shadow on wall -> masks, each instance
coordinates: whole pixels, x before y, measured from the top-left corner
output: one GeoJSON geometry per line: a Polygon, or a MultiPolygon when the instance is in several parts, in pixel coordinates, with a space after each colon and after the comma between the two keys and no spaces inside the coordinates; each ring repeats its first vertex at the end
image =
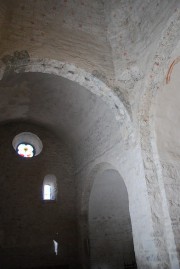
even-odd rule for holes
{"type": "Polygon", "coordinates": [[[78,236],[76,226],[77,226],[75,206],[75,191],[71,168],[72,167],[71,156],[65,144],[59,139],[49,129],[31,122],[17,121],[1,124],[0,143],[0,154],[4,158],[0,163],[1,181],[0,195],[1,199],[0,208],[0,269],[45,268],[64,268],[65,265],[72,269],[79,268],[77,249],[77,240],[78,236]],[[43,147],[41,154],[32,158],[24,158],[18,155],[12,146],[12,141],[16,134],[20,133],[24,130],[31,131],[36,134],[42,139],[43,147]],[[42,196],[43,184],[48,184],[52,190],[52,194],[49,199],[44,201],[42,196]],[[59,245],[59,250],[57,254],[54,245],[55,240],[59,245]]]}
{"type": "Polygon", "coordinates": [[[135,258],[131,223],[129,211],[129,205],[127,189],[123,180],[117,171],[112,169],[108,169],[99,174],[95,178],[90,195],[88,220],[89,226],[90,250],[90,261],[92,269],[102,269],[137,268],[135,258]]]}

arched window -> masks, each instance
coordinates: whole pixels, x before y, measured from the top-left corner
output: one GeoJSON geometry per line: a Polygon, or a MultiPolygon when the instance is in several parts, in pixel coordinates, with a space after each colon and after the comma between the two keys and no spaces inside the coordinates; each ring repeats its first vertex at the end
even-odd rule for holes
{"type": "Polygon", "coordinates": [[[43,146],[42,142],[38,136],[32,133],[28,132],[24,132],[15,136],[12,142],[13,147],[19,156],[26,158],[31,158],[40,154],[43,148],[43,146]]]}
{"type": "Polygon", "coordinates": [[[57,180],[55,175],[48,174],[50,175],[46,175],[43,182],[43,200],[56,200],[57,198],[57,180]]]}

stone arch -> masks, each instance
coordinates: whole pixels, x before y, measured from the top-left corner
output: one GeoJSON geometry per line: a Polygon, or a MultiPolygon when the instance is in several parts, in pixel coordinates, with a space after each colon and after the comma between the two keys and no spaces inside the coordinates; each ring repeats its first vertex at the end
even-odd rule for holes
{"type": "MultiPolygon", "coordinates": [[[[117,126],[123,128],[123,137],[126,141],[125,148],[129,148],[130,144],[133,143],[134,138],[133,135],[133,126],[129,115],[120,99],[116,95],[109,87],[100,80],[91,74],[86,72],[83,70],[73,65],[58,61],[54,60],[46,59],[30,59],[26,62],[19,62],[15,65],[11,66],[6,65],[2,63],[0,70],[0,78],[2,79],[11,72],[18,73],[39,73],[50,74],[62,77],[77,83],[82,86],[93,94],[94,94],[101,98],[104,102],[111,110],[117,123],[117,126]]],[[[102,170],[109,168],[116,169],[108,164],[104,164],[102,170]]],[[[86,219],[88,215],[86,214],[81,217],[86,219]]],[[[83,224],[87,222],[82,221],[83,224]]]]}
{"type": "Polygon", "coordinates": [[[169,263],[172,268],[179,268],[179,263],[177,257],[177,253],[176,249],[167,205],[167,201],[165,193],[164,186],[157,148],[156,142],[154,120],[154,102],[156,94],[166,77],[166,83],[168,80],[168,71],[169,67],[172,63],[169,62],[170,57],[176,47],[179,40],[180,32],[180,11],[176,10],[172,17],[169,20],[161,37],[153,60],[151,65],[151,69],[141,101],[139,110],[140,132],[140,137],[143,161],[144,160],[146,184],[150,194],[149,199],[151,210],[153,224],[154,234],[158,234],[158,232],[163,226],[162,237],[157,238],[155,235],[155,245],[157,249],[157,253],[163,257],[164,268],[169,268],[169,263]],[[157,189],[159,193],[157,196],[157,189]],[[165,217],[166,221],[163,221],[165,217]]]}
{"type": "Polygon", "coordinates": [[[86,220],[88,217],[88,208],[90,195],[93,185],[95,177],[102,173],[106,170],[113,169],[115,169],[116,168],[112,165],[104,162],[105,163],[100,163],[95,166],[90,173],[85,187],[82,193],[81,204],[81,215],[83,215],[86,220]]]}
{"type": "Polygon", "coordinates": [[[1,80],[12,73],[18,74],[29,73],[39,73],[52,75],[64,78],[68,80],[76,83],[88,90],[88,91],[101,99],[104,103],[110,109],[115,120],[117,128],[123,129],[123,140],[126,145],[126,148],[129,148],[130,146],[135,144],[135,137],[134,126],[132,122],[131,118],[123,103],[113,90],[110,88],[103,82],[92,74],[87,72],[84,70],[75,66],[75,65],[60,61],[46,58],[42,59],[36,58],[29,58],[27,51],[23,51],[19,52],[15,52],[13,57],[15,57],[14,61],[8,62],[0,61],[0,80],[1,80]],[[17,62],[17,54],[20,59],[17,62]]]}
{"type": "MultiPolygon", "coordinates": [[[[119,98],[107,85],[93,75],[80,68],[79,68],[72,64],[70,64],[56,60],[50,59],[44,58],[46,59],[38,59],[36,58],[32,59],[28,59],[20,61],[13,65],[8,63],[4,64],[1,60],[0,67],[0,80],[10,72],[21,73],[32,72],[36,72],[48,74],[51,74],[65,78],[78,83],[84,87],[92,93],[100,97],[105,103],[109,105],[114,114],[117,121],[129,123],[131,122],[130,117],[125,107],[119,98]]],[[[18,52],[21,56],[21,52],[24,56],[24,51],[18,52]]]]}
{"type": "MultiPolygon", "coordinates": [[[[84,190],[82,194],[81,203],[81,220],[83,220],[83,230],[81,246],[82,248],[83,257],[85,268],[96,268],[92,263],[92,251],[91,246],[92,242],[91,241],[92,239],[90,217],[92,207],[91,205],[92,201],[91,200],[94,188],[95,182],[104,175],[110,172],[112,176],[111,179],[115,179],[116,187],[114,184],[114,188],[118,193],[117,197],[111,197],[116,203],[116,198],[119,202],[119,207],[117,203],[117,209],[122,206],[121,211],[123,207],[128,216],[127,224],[125,219],[121,221],[124,221],[124,228],[129,229],[126,235],[130,240],[127,244],[128,250],[130,254],[128,258],[126,256],[129,254],[125,253],[123,258],[120,252],[121,245],[120,242],[123,238],[119,238],[122,237],[122,233],[120,237],[119,226],[117,232],[118,230],[119,241],[116,241],[117,245],[114,247],[118,253],[114,253],[117,264],[103,265],[105,266],[113,266],[114,269],[116,265],[118,269],[122,262],[121,266],[130,265],[135,267],[132,268],[136,268],[136,263],[135,259],[133,243],[131,222],[129,210],[129,202],[127,188],[124,181],[116,167],[108,163],[104,163],[100,163],[95,166],[90,173],[84,190]],[[125,199],[121,198],[122,193],[125,199]],[[132,258],[132,261],[129,259],[132,258]],[[124,201],[124,205],[122,205],[124,201]]],[[[109,251],[113,251],[113,247],[114,246],[110,247],[109,251]]],[[[103,211],[101,207],[99,212],[103,211]]],[[[111,224],[109,220],[109,228],[111,224]]],[[[116,212],[116,217],[119,217],[116,212]]],[[[119,223],[117,224],[120,225],[120,221],[118,219],[119,223]]],[[[97,255],[100,255],[104,253],[101,253],[97,255]]],[[[115,230],[112,231],[115,233],[115,230]]],[[[106,268],[112,268],[108,267],[106,268]]]]}

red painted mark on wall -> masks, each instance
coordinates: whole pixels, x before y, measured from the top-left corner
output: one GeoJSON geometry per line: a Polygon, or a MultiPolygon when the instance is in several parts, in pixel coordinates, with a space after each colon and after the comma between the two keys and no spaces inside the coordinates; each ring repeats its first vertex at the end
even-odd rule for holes
{"type": "Polygon", "coordinates": [[[172,72],[175,65],[179,62],[180,62],[180,56],[176,58],[171,64],[168,70],[166,77],[166,83],[167,85],[170,81],[172,72]]]}

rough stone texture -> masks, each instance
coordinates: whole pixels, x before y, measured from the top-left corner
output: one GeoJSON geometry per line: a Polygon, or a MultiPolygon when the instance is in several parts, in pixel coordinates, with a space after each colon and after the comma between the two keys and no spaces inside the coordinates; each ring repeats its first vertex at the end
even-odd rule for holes
{"type": "Polygon", "coordinates": [[[107,40],[106,34],[107,28],[105,21],[104,9],[102,1],[92,1],[92,4],[89,0],[81,1],[59,1],[55,0],[41,1],[26,1],[20,0],[17,2],[11,1],[5,1],[2,6],[1,29],[1,42],[0,55],[4,55],[24,49],[28,51],[31,57],[46,58],[54,59],[64,61],[68,63],[72,63],[90,72],[97,70],[99,73],[104,75],[109,80],[113,73],[113,67],[110,46],[107,40]]]}
{"type": "MultiPolygon", "coordinates": [[[[175,10],[175,12],[171,18],[168,22],[159,42],[155,56],[150,73],[148,82],[146,82],[145,92],[143,96],[142,102],[142,106],[140,112],[141,125],[142,149],[143,157],[145,165],[145,170],[147,181],[151,184],[147,184],[151,187],[152,182],[156,181],[160,188],[161,197],[160,195],[162,204],[158,202],[157,206],[162,205],[161,213],[163,212],[165,220],[164,225],[164,238],[167,243],[168,252],[172,254],[169,255],[172,268],[179,268],[179,263],[177,259],[177,255],[172,228],[167,202],[167,199],[165,191],[161,168],[159,162],[155,135],[154,130],[154,122],[155,118],[154,103],[155,103],[154,98],[158,90],[162,84],[165,77],[168,71],[168,65],[170,56],[176,46],[179,39],[179,10],[175,10]]],[[[162,226],[158,228],[159,224],[159,221],[154,222],[156,229],[162,229],[162,226]]],[[[152,203],[152,211],[154,215],[154,204],[159,200],[153,200],[152,203]]],[[[154,198],[157,191],[157,189],[151,188],[154,192],[154,198]]],[[[163,242],[158,245],[164,245],[163,242]]]]}
{"type": "Polygon", "coordinates": [[[180,189],[180,167],[178,163],[169,163],[163,162],[161,163],[162,167],[162,170],[164,181],[166,193],[167,195],[169,210],[172,223],[172,226],[174,234],[175,241],[178,253],[178,257],[180,260],[180,229],[179,225],[180,205],[180,199],[179,195],[180,189]]]}
{"type": "MultiPolygon", "coordinates": [[[[166,177],[166,172],[162,170],[162,165],[175,167],[174,163],[179,155],[179,146],[175,138],[179,132],[179,122],[175,116],[176,129],[168,121],[164,124],[176,134],[172,140],[168,140],[169,130],[162,140],[163,134],[158,131],[156,109],[158,105],[156,94],[162,88],[163,83],[173,79],[173,61],[180,55],[177,49],[180,35],[179,30],[180,15],[179,10],[179,1],[160,0],[96,1],[47,0],[25,1],[2,0],[0,4],[0,35],[1,39],[0,50],[0,123],[7,121],[7,127],[24,119],[30,125],[44,126],[58,137],[53,142],[58,141],[61,145],[55,159],[59,160],[57,167],[53,155],[56,150],[52,147],[48,152],[53,160],[47,159],[37,167],[42,171],[50,165],[59,174],[63,165],[71,168],[72,184],[64,183],[64,194],[69,190],[69,195],[62,205],[58,203],[58,208],[68,209],[71,204],[68,216],[73,218],[72,222],[66,225],[74,231],[72,236],[73,246],[67,247],[75,251],[53,257],[49,264],[69,261],[71,269],[80,259],[83,268],[90,268],[90,259],[88,249],[88,241],[92,252],[96,252],[88,238],[91,224],[89,217],[89,203],[96,177],[110,170],[116,171],[126,185],[129,203],[129,208],[136,261],[139,269],[180,269],[179,262],[178,198],[176,190],[168,185],[168,180],[172,182],[171,176],[166,177]],[[71,165],[62,157],[61,151],[63,147],[70,148],[71,165]],[[77,223],[79,230],[78,237],[75,227],[77,223]],[[169,148],[163,147],[163,142],[169,148]]],[[[15,226],[11,224],[11,208],[9,204],[7,217],[3,212],[4,219],[9,218],[5,226],[11,225],[6,235],[12,245],[17,243],[15,232],[18,221],[16,217],[15,226]]],[[[11,177],[20,172],[13,173],[13,163],[19,163],[24,175],[26,171],[25,162],[14,158],[8,171],[5,164],[1,164],[2,175],[11,177]]],[[[70,241],[66,235],[65,224],[61,225],[54,208],[48,212],[57,221],[55,226],[48,225],[54,232],[57,227],[62,227],[61,234],[70,241]]],[[[2,208],[12,187],[4,181],[2,192],[2,208]],[[3,189],[9,188],[7,193],[3,189]]],[[[3,128],[0,138],[6,141],[12,141],[11,133],[3,128]]],[[[171,113],[173,119],[179,106],[177,97],[171,113]]],[[[106,269],[108,263],[114,268],[113,258],[110,262],[105,259],[101,269],[106,269]]],[[[44,210],[39,213],[32,204],[31,213],[46,215],[44,210]]],[[[8,242],[3,242],[3,228],[0,233],[1,241],[5,247],[8,242]]],[[[36,265],[46,263],[36,256],[36,265]]],[[[47,254],[49,248],[45,246],[41,251],[47,254]]],[[[15,190],[13,207],[18,199],[15,190]]],[[[21,183],[24,179],[17,175],[17,181],[21,183]]],[[[25,211],[20,212],[14,207],[15,216],[25,211]]],[[[4,153],[4,163],[10,152],[4,153]]],[[[33,225],[37,222],[32,217],[30,221],[33,225]]],[[[124,200],[123,208],[127,208],[127,201],[124,200]]],[[[173,93],[173,87],[170,83],[169,91],[173,93]]],[[[44,225],[50,221],[44,218],[44,225]]],[[[34,158],[31,164],[37,165],[34,158]]],[[[96,232],[90,236],[95,239],[96,232]]],[[[174,181],[178,184],[178,175],[174,181]]],[[[62,217],[66,220],[67,212],[62,217]]],[[[117,249],[121,248],[119,242],[117,249]]],[[[28,186],[23,185],[23,190],[28,186]]]]}
{"type": "Polygon", "coordinates": [[[167,22],[178,6],[178,1],[167,1],[169,0],[155,1],[152,0],[148,1],[135,0],[137,1],[128,0],[120,1],[117,0],[113,1],[104,1],[106,17],[108,28],[108,38],[111,45],[115,76],[115,80],[114,84],[121,89],[124,93],[126,103],[130,102],[132,110],[137,110],[139,105],[139,99],[145,86],[142,79],[145,78],[149,79],[149,72],[151,72],[152,63],[154,56],[157,52],[156,49],[158,46],[161,35],[166,26],[167,22]]]}

